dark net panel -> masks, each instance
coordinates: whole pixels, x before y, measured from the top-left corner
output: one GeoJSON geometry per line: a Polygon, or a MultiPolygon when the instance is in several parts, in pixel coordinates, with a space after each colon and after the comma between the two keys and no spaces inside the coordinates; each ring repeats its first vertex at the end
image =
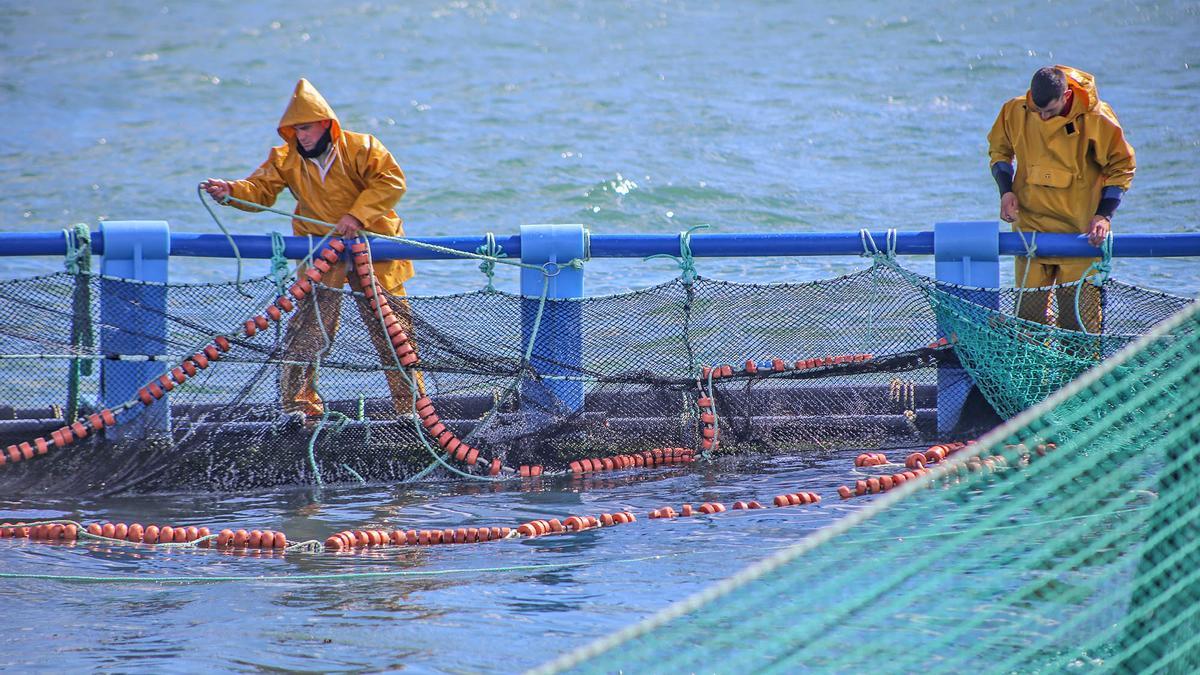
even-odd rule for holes
{"type": "MultiPolygon", "coordinates": [[[[986,398],[999,400],[995,385],[973,392],[957,358],[964,347],[932,344],[965,312],[978,324],[996,323],[984,306],[998,304],[1000,317],[1015,313],[1017,290],[946,289],[891,265],[875,265],[858,273],[813,283],[756,285],[700,279],[690,286],[677,281],[629,293],[579,300],[546,300],[487,291],[454,295],[388,299],[410,333],[421,361],[406,369],[380,343],[382,328],[361,294],[319,287],[319,302],[300,301],[292,313],[247,337],[242,326],[282,293],[271,278],[219,284],[155,286],[88,275],[59,274],[0,283],[0,446],[27,440],[101,408],[100,371],[133,365],[145,376],[134,388],[176,367],[221,334],[232,340],[229,352],[168,393],[169,416],[161,403],[148,410],[135,399],[114,427],[61,451],[1,469],[4,490],[224,490],[322,482],[403,480],[422,473],[440,453],[413,414],[413,399],[425,395],[435,403],[442,423],[489,460],[564,469],[574,459],[679,447],[711,453],[786,452],[849,447],[874,449],[924,444],[938,439],[937,406],[968,407],[948,434],[967,437],[997,422],[986,398]],[[279,393],[290,373],[313,371],[325,415],[290,414],[279,393]],[[701,398],[715,401],[717,445],[705,451],[701,398]],[[302,319],[318,326],[318,313],[328,328],[299,340],[289,326],[302,319]],[[945,295],[980,310],[947,312],[945,295]],[[152,306],[160,296],[166,311],[152,306]]],[[[1105,327],[1138,334],[1188,301],[1109,281],[1103,289],[1105,327]]],[[[980,344],[1022,345],[1003,328],[980,344]]],[[[458,470],[483,474],[485,461],[458,470]]]]}

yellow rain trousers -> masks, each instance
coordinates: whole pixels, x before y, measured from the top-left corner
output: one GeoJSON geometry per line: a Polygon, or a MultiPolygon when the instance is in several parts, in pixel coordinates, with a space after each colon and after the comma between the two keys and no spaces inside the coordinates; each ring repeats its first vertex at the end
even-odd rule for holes
{"type": "MultiPolygon", "coordinates": [[[[338,332],[343,294],[338,291],[314,288],[314,292],[297,303],[297,310],[288,323],[285,335],[284,358],[288,362],[282,367],[280,381],[284,412],[303,412],[309,418],[320,416],[325,408],[318,392],[318,370],[310,364],[318,355],[324,356],[332,344],[333,337],[338,332]]],[[[407,415],[412,413],[412,395],[404,375],[396,367],[393,347],[377,316],[362,297],[355,296],[355,306],[381,362],[387,367],[384,372],[397,415],[407,415]]],[[[391,294],[389,304],[414,347],[411,313],[402,285],[399,293],[391,294]]],[[[410,370],[418,392],[424,388],[421,374],[410,370]]],[[[361,285],[356,275],[349,275],[352,290],[361,292],[361,285]]]]}

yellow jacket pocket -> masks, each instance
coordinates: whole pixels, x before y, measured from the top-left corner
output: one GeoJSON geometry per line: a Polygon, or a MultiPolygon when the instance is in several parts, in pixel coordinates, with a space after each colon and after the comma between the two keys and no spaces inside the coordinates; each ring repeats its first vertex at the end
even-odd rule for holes
{"type": "Polygon", "coordinates": [[[1072,173],[1063,169],[1044,165],[1032,165],[1027,175],[1027,181],[1031,184],[1047,187],[1058,188],[1066,188],[1071,185],[1073,177],[1072,173]]]}

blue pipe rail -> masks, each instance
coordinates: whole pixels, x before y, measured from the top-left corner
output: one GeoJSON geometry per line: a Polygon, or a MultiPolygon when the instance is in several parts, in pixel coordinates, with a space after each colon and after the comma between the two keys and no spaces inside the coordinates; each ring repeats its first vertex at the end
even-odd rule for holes
{"type": "MultiPolygon", "coordinates": [[[[937,223],[933,232],[894,232],[894,252],[901,255],[934,255],[938,280],[980,288],[999,288],[999,255],[1025,255],[1027,243],[1017,233],[1003,232],[995,221],[937,223]]],[[[166,222],[110,223],[91,235],[92,253],[104,256],[107,272],[130,278],[167,281],[167,256],[234,258],[234,249],[226,235],[169,231],[166,222]]],[[[587,255],[593,258],[639,258],[657,254],[680,255],[680,234],[605,234],[588,236],[582,225],[524,225],[520,234],[495,238],[507,256],[527,263],[564,262],[587,255]]],[[[583,354],[578,303],[551,303],[534,311],[536,297],[571,298],[583,296],[583,269],[567,269],[550,279],[552,286],[543,288],[544,277],[536,270],[522,270],[523,330],[530,344],[530,361],[575,366],[583,354]],[[534,341],[532,323],[535,316],[543,323],[534,341]]],[[[866,253],[861,232],[779,233],[693,234],[689,240],[693,257],[853,256],[866,253]]],[[[1175,234],[1115,234],[1112,255],[1120,257],[1159,257],[1200,256],[1200,233],[1175,234]]],[[[938,375],[938,431],[948,432],[958,418],[972,382],[966,371],[941,365],[938,375]]],[[[0,252],[20,256],[61,256],[67,253],[66,231],[34,233],[0,233],[0,252]]],[[[1097,258],[1101,250],[1088,244],[1083,235],[1041,234],[1035,239],[1038,255],[1097,258]]],[[[425,260],[458,258],[453,253],[387,241],[376,241],[371,251],[376,260],[403,258],[425,260]]],[[[584,401],[579,383],[554,384],[543,392],[528,392],[531,397],[577,409],[584,401]]],[[[268,259],[274,257],[270,235],[232,235],[241,258],[268,259]]],[[[484,236],[414,237],[419,242],[472,254],[487,244],[484,236]]],[[[163,311],[166,296],[161,286],[138,286],[136,306],[163,311]]],[[[309,254],[309,237],[284,237],[284,255],[293,260],[309,254]]],[[[129,396],[120,385],[101,394],[110,408],[129,396]]],[[[889,248],[887,231],[870,231],[873,251],[889,248]]],[[[158,373],[162,366],[155,361],[133,379],[139,383],[158,373]]],[[[102,362],[102,381],[117,381],[113,365],[102,362]]],[[[127,351],[153,353],[154,344],[124,346],[127,351]]],[[[165,324],[151,329],[157,339],[165,345],[165,324]]],[[[162,427],[165,416],[146,420],[156,428],[162,427]]],[[[108,316],[105,306],[107,294],[101,293],[101,316],[108,316]]]]}
{"type": "MultiPolygon", "coordinates": [[[[845,256],[863,254],[863,243],[859,232],[693,234],[690,241],[693,256],[700,257],[845,256]]],[[[1200,233],[1138,234],[1114,234],[1113,257],[1177,257],[1200,256],[1200,233]]],[[[675,234],[591,234],[590,255],[594,258],[643,257],[656,254],[679,255],[679,237],[675,234]]],[[[59,232],[0,233],[0,251],[14,256],[57,256],[66,254],[65,234],[59,232]]],[[[170,252],[171,256],[233,258],[233,249],[223,234],[170,232],[170,252]]],[[[1037,234],[1037,253],[1042,256],[1100,257],[1099,249],[1088,244],[1084,235],[1054,234],[1037,234]]],[[[373,245],[373,257],[380,260],[404,258],[417,260],[456,259],[455,255],[395,242],[379,241],[373,245]]],[[[934,255],[935,237],[932,231],[897,232],[896,253],[903,255],[934,255]]],[[[271,240],[268,235],[233,235],[241,256],[248,259],[268,259],[272,257],[271,240]]],[[[483,236],[413,237],[417,241],[472,254],[486,242],[483,236]]],[[[1004,255],[1023,255],[1027,248],[1017,233],[1002,231],[999,235],[999,254],[1004,255]]],[[[307,254],[308,238],[285,236],[285,256],[298,260],[307,254]]],[[[521,235],[495,238],[509,258],[521,258],[521,235]]],[[[92,249],[95,254],[104,255],[104,233],[97,231],[92,233],[92,249]]],[[[872,231],[873,240],[882,249],[886,240],[886,231],[872,231]]]]}

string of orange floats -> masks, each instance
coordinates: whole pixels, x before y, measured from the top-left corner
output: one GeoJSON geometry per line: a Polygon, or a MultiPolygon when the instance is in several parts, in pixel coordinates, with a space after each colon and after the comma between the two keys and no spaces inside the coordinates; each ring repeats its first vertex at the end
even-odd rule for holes
{"type": "Polygon", "coordinates": [[[884,465],[888,463],[887,457],[882,453],[864,453],[857,456],[854,462],[854,467],[867,467],[884,465]]]}
{"type": "MultiPolygon", "coordinates": [[[[836,491],[843,500],[856,496],[871,494],[879,494],[898,487],[909,481],[931,472],[924,465],[942,462],[953,453],[966,447],[968,443],[954,442],[952,443],[935,445],[923,452],[912,452],[905,460],[906,471],[856,480],[853,488],[846,485],[839,486],[836,491]]],[[[890,462],[884,453],[864,453],[855,457],[854,467],[871,467],[888,465],[890,462]]]]}
{"type": "MultiPolygon", "coordinates": [[[[906,471],[856,480],[853,488],[846,485],[839,486],[836,490],[842,499],[871,494],[879,494],[898,487],[908,481],[930,473],[927,465],[944,463],[948,458],[975,443],[973,440],[965,442],[955,442],[935,445],[922,452],[913,452],[905,458],[906,471]]],[[[973,456],[964,462],[953,467],[955,474],[982,472],[993,473],[1009,466],[1009,460],[1003,453],[984,456],[973,456]]],[[[1031,450],[1023,444],[1004,446],[1004,450],[1015,454],[1018,465],[1027,465],[1036,457],[1042,457],[1057,448],[1053,442],[1037,444],[1031,450]]],[[[856,467],[882,466],[891,463],[883,453],[864,453],[857,456],[854,463],[856,467]]]]}
{"type": "Polygon", "coordinates": [[[688,448],[656,448],[641,453],[617,455],[599,458],[586,458],[574,461],[569,464],[570,473],[576,474],[617,470],[631,468],[652,467],[691,463],[695,461],[695,454],[693,450],[688,448]]]}
{"type": "Polygon", "coordinates": [[[513,529],[506,527],[455,528],[428,530],[346,530],[333,534],[324,541],[325,551],[339,551],[357,548],[388,546],[456,544],[493,541],[510,538],[513,529]]]}
{"type": "Polygon", "coordinates": [[[853,489],[845,485],[839,486],[836,490],[842,499],[848,499],[854,496],[860,496],[868,494],[879,494],[900,486],[909,480],[913,480],[931,472],[929,469],[921,468],[903,472],[857,480],[853,489]]]}
{"type": "Polygon", "coordinates": [[[83,527],[71,521],[50,521],[35,524],[9,523],[0,523],[0,538],[25,538],[38,541],[67,543],[85,539],[138,544],[194,544],[200,548],[237,549],[284,549],[290,547],[285,533],[269,530],[223,530],[215,536],[208,527],[159,525],[152,524],[144,526],[138,523],[94,523],[83,527]]]}
{"type": "MultiPolygon", "coordinates": [[[[69,521],[46,521],[35,523],[0,523],[0,539],[19,538],[42,542],[66,543],[89,539],[119,543],[154,545],[186,545],[232,551],[309,549],[329,552],[350,551],[389,546],[425,546],[474,543],[567,534],[637,522],[637,518],[631,511],[595,515],[572,515],[565,518],[537,519],[522,523],[516,527],[486,527],[391,530],[368,529],[344,530],[329,536],[323,541],[292,543],[283,532],[268,530],[223,529],[214,535],[209,527],[107,523],[96,523],[85,526],[69,521]]],[[[842,485],[836,490],[842,499],[885,492],[932,471],[923,465],[939,463],[971,444],[956,442],[932,446],[924,452],[909,455],[910,462],[917,464],[916,456],[921,455],[921,466],[896,473],[856,480],[854,488],[842,485]]],[[[665,448],[634,455],[623,455],[606,458],[608,462],[591,460],[592,471],[639,466],[655,466],[686,462],[692,455],[689,449],[665,448]]],[[[725,513],[727,509],[722,502],[705,502],[697,508],[689,504],[651,509],[649,519],[668,519],[725,513]]],[[[822,497],[815,492],[800,491],[775,496],[771,503],[777,508],[821,504],[822,497]]],[[[974,457],[956,468],[960,471],[994,471],[1009,466],[1003,454],[984,457],[974,457]]],[[[1054,443],[1038,444],[1030,451],[1023,445],[1005,446],[1005,450],[1017,452],[1021,464],[1055,449],[1054,443]]],[[[885,466],[890,463],[884,453],[862,453],[854,459],[855,467],[885,466]]],[[[767,508],[757,501],[735,501],[730,510],[753,510],[767,508]]],[[[540,475],[541,466],[523,465],[521,475],[540,475]]],[[[577,473],[587,472],[581,462],[577,473]]]]}
{"type": "MultiPolygon", "coordinates": [[[[34,456],[46,454],[52,448],[64,448],[102,429],[117,425],[116,415],[135,404],[131,401],[114,410],[106,409],[52,432],[49,439],[39,437],[30,442],[11,445],[0,456],[0,465],[30,459],[34,456]]],[[[305,273],[306,278],[301,278],[288,289],[292,298],[280,294],[261,314],[244,321],[242,333],[248,338],[270,327],[272,321],[280,322],[285,314],[295,309],[295,302],[312,292],[312,283],[319,283],[323,276],[339,258],[346,245],[339,239],[331,239],[328,247],[322,251],[305,273]]],[[[152,405],[166,394],[218,360],[233,347],[227,336],[217,335],[212,342],[181,362],[166,373],[151,380],[136,392],[135,398],[145,406],[152,405]]]]}
{"type": "Polygon", "coordinates": [[[105,409],[51,432],[50,438],[40,437],[33,440],[9,445],[0,455],[0,466],[31,459],[36,456],[44,455],[52,448],[64,448],[105,427],[113,426],[117,423],[115,413],[110,409],[105,409]]]}
{"type": "MultiPolygon", "coordinates": [[[[718,450],[720,438],[719,421],[716,414],[711,387],[705,392],[705,384],[723,378],[733,377],[735,373],[733,366],[729,364],[715,364],[702,367],[700,375],[701,392],[697,402],[700,413],[700,445],[703,453],[718,450]]],[[[865,362],[875,358],[869,353],[835,355],[801,359],[792,362],[776,357],[760,362],[750,359],[745,360],[742,370],[746,375],[755,376],[761,374],[766,375],[786,372],[790,370],[798,371],[865,362]]]]}
{"type": "MultiPolygon", "coordinates": [[[[848,364],[865,362],[874,359],[873,353],[859,353],[857,354],[844,354],[802,359],[790,363],[781,358],[773,357],[761,363],[752,359],[745,360],[741,371],[748,375],[764,374],[785,372],[789,370],[806,370],[848,364]]],[[[711,366],[704,366],[701,371],[701,376],[703,380],[733,377],[735,372],[733,366],[728,364],[715,364],[711,366]]]]}
{"type": "MultiPolygon", "coordinates": [[[[266,530],[225,529],[213,536],[209,527],[129,524],[121,523],[96,523],[83,527],[68,521],[29,524],[0,523],[0,538],[24,538],[41,542],[67,543],[89,538],[104,541],[154,545],[165,544],[194,544],[199,547],[228,550],[271,549],[283,550],[293,546],[284,533],[266,530]]],[[[637,522],[637,517],[630,511],[593,515],[574,515],[561,519],[537,519],[525,522],[516,527],[485,527],[408,530],[345,530],[326,538],[322,551],[333,552],[388,546],[421,546],[476,543],[516,538],[535,538],[556,534],[564,534],[637,522]]],[[[697,509],[685,503],[678,514],[671,506],[652,510],[648,516],[653,519],[711,515],[726,512],[726,507],[721,502],[706,502],[697,509]]],[[[773,502],[778,507],[820,503],[821,497],[812,491],[775,496],[773,502]]],[[[756,500],[734,502],[732,510],[751,510],[766,508],[756,500]]]]}
{"type": "Polygon", "coordinates": [[[933,464],[943,462],[948,457],[966,447],[968,443],[955,442],[954,443],[935,445],[923,452],[915,452],[908,455],[905,461],[905,466],[910,469],[915,469],[924,468],[926,464],[933,464]]]}
{"type": "Polygon", "coordinates": [[[697,405],[700,410],[700,419],[701,447],[704,452],[715,452],[719,446],[719,425],[713,400],[710,396],[700,395],[697,400],[697,405]]]}

